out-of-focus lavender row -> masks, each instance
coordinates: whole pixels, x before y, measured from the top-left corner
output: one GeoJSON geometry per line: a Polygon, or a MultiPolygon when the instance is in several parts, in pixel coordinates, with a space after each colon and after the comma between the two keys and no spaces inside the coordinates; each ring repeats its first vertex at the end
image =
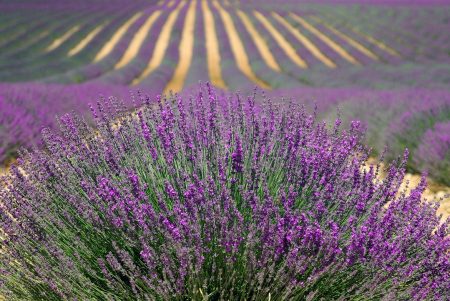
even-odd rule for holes
{"type": "Polygon", "coordinates": [[[40,133],[43,127],[56,128],[56,116],[71,112],[76,112],[88,116],[89,108],[88,103],[96,104],[102,94],[106,97],[114,96],[120,99],[129,99],[129,88],[113,86],[88,84],[76,85],[49,85],[36,83],[34,84],[0,84],[0,162],[15,156],[20,147],[30,148],[35,146],[39,147],[42,143],[40,133]]]}
{"type": "Polygon", "coordinates": [[[380,154],[387,148],[387,157],[391,159],[402,154],[404,149],[408,148],[413,158],[408,166],[412,172],[428,172],[430,176],[441,183],[450,184],[449,170],[450,162],[450,91],[444,90],[416,89],[390,90],[373,90],[353,88],[323,88],[319,89],[307,88],[300,89],[288,89],[269,93],[274,97],[284,96],[286,101],[290,99],[296,102],[304,103],[311,108],[316,104],[319,112],[325,119],[332,120],[339,114],[344,121],[361,120],[366,129],[366,141],[374,150],[375,154],[380,154]]]}
{"type": "MultiPolygon", "coordinates": [[[[195,34],[187,33],[193,40],[194,55],[187,65],[184,83],[188,85],[203,80],[213,79],[206,69],[208,55],[212,50],[206,40],[206,28],[214,27],[212,35],[217,39],[219,60],[214,64],[220,65],[222,79],[230,90],[239,89],[250,82],[274,88],[298,86],[329,87],[357,86],[371,88],[425,87],[443,89],[449,85],[450,40],[447,35],[449,6],[414,5],[417,1],[409,2],[383,1],[384,5],[372,5],[377,1],[368,1],[361,5],[346,1],[344,5],[326,5],[326,1],[318,3],[291,1],[266,1],[262,3],[254,1],[208,1],[210,14],[209,24],[203,24],[206,12],[199,1],[195,10],[194,26],[195,34]],[[262,46],[272,55],[272,64],[263,55],[262,46]],[[241,43],[238,56],[232,44],[241,43]]],[[[0,4],[0,8],[10,12],[16,18],[0,16],[0,81],[15,82],[35,80],[57,83],[99,82],[113,84],[147,86],[156,82],[167,87],[181,59],[179,53],[187,18],[187,2],[178,1],[128,2],[117,0],[106,7],[103,1],[93,1],[93,5],[88,7],[85,1],[62,5],[53,0],[25,4],[0,4]],[[156,18],[144,32],[150,18],[156,18]],[[56,6],[45,5],[55,2],[56,6]]]]}

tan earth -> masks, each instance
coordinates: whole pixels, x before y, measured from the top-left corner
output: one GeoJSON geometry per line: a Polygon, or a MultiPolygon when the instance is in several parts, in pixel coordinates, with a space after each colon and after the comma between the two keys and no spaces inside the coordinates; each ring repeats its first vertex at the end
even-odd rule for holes
{"type": "Polygon", "coordinates": [[[118,29],[110,39],[102,48],[97,54],[93,62],[97,62],[101,60],[106,57],[112,52],[116,45],[126,33],[131,26],[143,15],[143,12],[139,12],[134,15],[118,29]]]}
{"type": "Polygon", "coordinates": [[[84,38],[73,48],[69,51],[67,55],[70,57],[75,55],[77,54],[87,46],[104,27],[105,27],[106,23],[105,23],[98,26],[92,31],[84,38]]]}
{"type": "Polygon", "coordinates": [[[236,10],[236,11],[243,24],[250,36],[253,40],[261,56],[267,65],[273,70],[277,72],[281,72],[282,71],[271,51],[264,38],[257,30],[254,26],[251,20],[245,12],[239,9],[236,10]]]}
{"type": "Polygon", "coordinates": [[[165,88],[164,93],[168,93],[169,91],[178,92],[182,90],[192,60],[194,47],[194,36],[196,13],[196,0],[193,0],[190,4],[187,13],[179,46],[179,61],[177,66],[171,79],[165,88]]]}
{"type": "Polygon", "coordinates": [[[283,36],[272,24],[266,16],[256,10],[252,13],[271,35],[280,47],[291,60],[293,62],[300,68],[304,69],[309,68],[305,60],[298,55],[296,50],[283,36]]]}
{"type": "Polygon", "coordinates": [[[157,10],[151,14],[146,21],[135,34],[133,38],[126,51],[120,60],[116,64],[114,67],[115,69],[119,69],[123,67],[129,63],[137,56],[140,49],[148,33],[153,25],[160,16],[162,12],[161,10],[157,10]]]}
{"type": "Polygon", "coordinates": [[[326,22],[315,16],[312,16],[313,19],[322,24],[332,32],[339,37],[344,40],[358,50],[367,56],[373,59],[374,60],[379,61],[379,57],[360,43],[353,39],[349,36],[341,32],[330,25],[326,23],[326,22]]]}
{"type": "Polygon", "coordinates": [[[81,26],[77,25],[65,33],[65,34],[58,38],[54,40],[52,44],[51,44],[46,48],[46,52],[49,52],[57,48],[61,45],[67,40],[75,33],[81,28],[79,27],[81,26]]]}
{"type": "Polygon", "coordinates": [[[343,48],[334,41],[324,34],[317,29],[304,19],[301,17],[293,13],[288,13],[291,17],[305,28],[307,29],[318,38],[321,40],[331,48],[343,58],[352,63],[356,65],[360,65],[362,64],[358,61],[352,56],[343,48]]]}
{"type": "Polygon", "coordinates": [[[284,18],[280,15],[275,12],[272,12],[271,15],[281,24],[301,43],[302,43],[305,48],[314,56],[323,63],[330,68],[335,68],[337,67],[335,63],[329,59],[326,55],[322,53],[318,47],[313,44],[310,40],[297,29],[293,26],[284,18]]]}
{"type": "Polygon", "coordinates": [[[232,18],[228,11],[223,8],[217,0],[213,0],[212,4],[218,11],[221,18],[230,43],[231,49],[237,65],[238,69],[244,74],[253,82],[259,86],[264,89],[271,89],[271,86],[258,77],[254,72],[250,64],[250,61],[245,50],[245,48],[241,40],[232,18]]]}
{"type": "Polygon", "coordinates": [[[170,13],[155,43],[154,50],[151,58],[144,70],[139,76],[132,81],[131,85],[136,85],[140,83],[143,79],[151,74],[155,70],[159,67],[163,60],[171,38],[172,30],[174,26],[181,9],[183,8],[186,3],[181,1],[176,8],[170,13]]]}
{"type": "Polygon", "coordinates": [[[207,60],[209,76],[211,83],[217,87],[223,89],[228,89],[222,76],[221,66],[220,63],[221,59],[218,39],[216,34],[215,23],[214,17],[209,7],[207,0],[202,0],[202,8],[205,26],[205,41],[207,50],[207,60]]]}

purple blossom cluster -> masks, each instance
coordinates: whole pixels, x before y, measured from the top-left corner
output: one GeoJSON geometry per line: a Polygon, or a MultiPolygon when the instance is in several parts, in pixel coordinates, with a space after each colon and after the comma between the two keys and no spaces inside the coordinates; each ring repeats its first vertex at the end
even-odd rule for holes
{"type": "Polygon", "coordinates": [[[45,149],[24,153],[9,175],[2,178],[0,221],[3,242],[0,254],[0,293],[11,300],[332,300],[446,300],[450,282],[448,271],[450,267],[450,219],[440,224],[434,203],[423,203],[421,195],[426,186],[425,178],[408,194],[398,190],[404,176],[408,153],[388,167],[385,180],[379,179],[380,165],[361,170],[368,156],[362,137],[361,123],[353,121],[348,129],[343,129],[338,118],[330,129],[300,105],[293,103],[281,106],[255,93],[246,98],[238,94],[219,94],[209,86],[202,86],[195,94],[157,98],[156,103],[139,94],[136,98],[143,104],[133,112],[123,113],[123,103],[111,98],[92,107],[96,128],[92,130],[81,117],[66,114],[59,118],[61,132],[43,130],[45,149]]]}

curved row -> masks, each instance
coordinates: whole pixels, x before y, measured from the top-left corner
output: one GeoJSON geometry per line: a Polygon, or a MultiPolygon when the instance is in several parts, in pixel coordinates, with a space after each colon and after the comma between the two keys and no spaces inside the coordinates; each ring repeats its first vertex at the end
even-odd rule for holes
{"type": "MultiPolygon", "coordinates": [[[[162,1],[143,10],[142,5],[130,6],[127,17],[115,15],[111,18],[100,17],[97,22],[85,21],[53,30],[45,26],[35,34],[54,36],[53,41],[38,39],[31,55],[15,63],[14,76],[0,70],[0,79],[17,78],[28,73],[31,79],[41,78],[34,71],[48,65],[45,60],[39,63],[32,62],[36,57],[46,58],[45,53],[54,54],[52,64],[45,74],[49,81],[70,82],[76,81],[111,80],[122,84],[141,85],[148,81],[151,75],[165,80],[165,91],[179,91],[185,86],[185,82],[194,82],[189,78],[191,65],[197,45],[203,43],[206,48],[205,61],[209,78],[213,84],[223,90],[236,84],[226,74],[233,64],[248,83],[267,89],[271,89],[270,74],[282,74],[288,78],[308,84],[308,76],[303,69],[336,69],[348,64],[358,66],[389,61],[391,56],[400,57],[399,52],[380,39],[371,36],[358,29],[350,28],[352,34],[325,21],[320,15],[303,15],[294,11],[280,11],[268,9],[249,10],[235,2],[223,1],[170,0],[162,1]],[[201,19],[205,24],[202,36],[193,33],[201,19]],[[151,37],[151,46],[149,42],[150,34],[163,22],[160,31],[151,37]],[[226,41],[218,37],[222,32],[226,41]]],[[[0,47],[0,62],[7,51],[0,47]]],[[[5,55],[5,66],[9,65],[5,55]]],[[[54,22],[48,25],[55,26],[54,22]]]]}

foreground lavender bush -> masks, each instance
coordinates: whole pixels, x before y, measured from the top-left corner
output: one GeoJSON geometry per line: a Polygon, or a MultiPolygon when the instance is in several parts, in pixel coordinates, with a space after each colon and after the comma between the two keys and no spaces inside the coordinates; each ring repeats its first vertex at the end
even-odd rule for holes
{"type": "Polygon", "coordinates": [[[113,102],[100,103],[93,113],[99,130],[92,130],[79,117],[66,115],[60,118],[61,133],[43,132],[47,151],[26,152],[3,183],[7,187],[1,191],[1,226],[4,242],[1,254],[1,293],[11,300],[202,300],[443,300],[449,287],[449,220],[440,226],[435,206],[421,201],[425,180],[408,195],[398,191],[405,172],[406,157],[390,166],[385,181],[377,180],[379,166],[371,166],[367,173],[360,170],[367,157],[358,122],[353,122],[350,130],[340,130],[339,119],[331,130],[296,105],[276,107],[268,100],[257,105],[253,96],[243,103],[239,97],[218,96],[211,89],[203,87],[196,96],[188,100],[178,97],[153,104],[142,98],[143,106],[133,114],[120,113],[120,104],[113,102]]]}

